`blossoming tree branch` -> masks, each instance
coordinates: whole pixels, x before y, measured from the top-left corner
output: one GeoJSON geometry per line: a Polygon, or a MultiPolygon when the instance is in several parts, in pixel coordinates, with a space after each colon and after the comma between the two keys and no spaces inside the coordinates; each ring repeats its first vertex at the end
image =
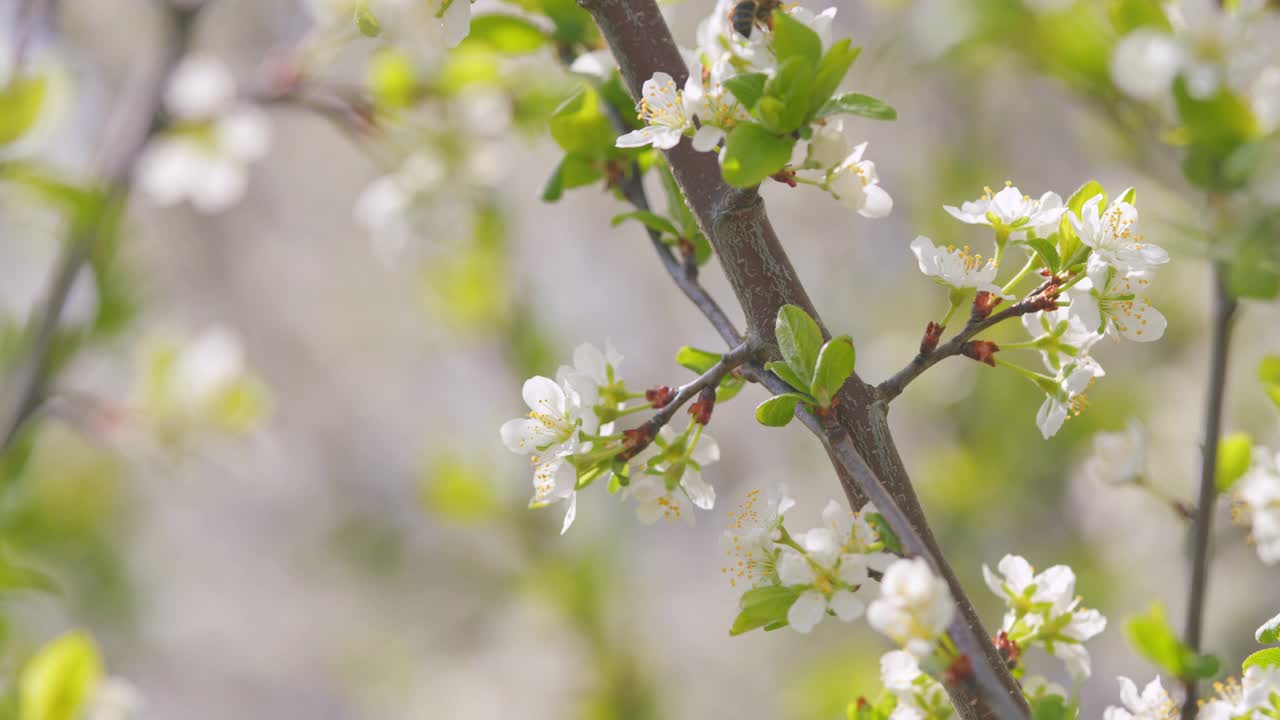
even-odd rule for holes
{"type": "MultiPolygon", "coordinates": [[[[1081,690],[1094,671],[1087,643],[1108,628],[1107,618],[1078,594],[1076,572],[1062,563],[1039,570],[1016,551],[981,569],[984,585],[1006,608],[997,625],[984,624],[932,530],[888,425],[888,410],[916,379],[942,361],[981,363],[1009,383],[1029,382],[1044,398],[1024,413],[1046,441],[1088,408],[1088,392],[1106,393],[1104,355],[1161,340],[1169,323],[1147,295],[1172,258],[1139,215],[1139,191],[1083,180],[1077,188],[1029,193],[1008,181],[940,209],[973,239],[962,246],[902,238],[937,312],[918,318],[919,349],[888,377],[871,379],[858,372],[858,338],[824,324],[767,213],[758,188],[766,182],[830,196],[856,229],[891,215],[895,204],[860,133],[864,123],[897,119],[889,102],[848,90],[861,48],[833,34],[836,11],[768,0],[694,0],[706,14],[688,44],[676,42],[655,0],[518,0],[522,14],[481,12],[467,0],[313,0],[316,38],[263,65],[252,82],[239,81],[218,58],[188,53],[203,3],[172,1],[170,36],[147,101],[134,105],[118,148],[86,191],[63,183],[30,159],[64,70],[38,53],[0,71],[0,162],[10,178],[62,203],[74,221],[47,295],[25,326],[0,399],[0,434],[5,452],[22,452],[44,410],[71,402],[102,434],[152,454],[186,446],[208,432],[250,430],[267,408],[267,391],[247,368],[234,333],[216,326],[188,342],[158,341],[144,354],[144,380],[133,398],[109,402],[60,391],[55,343],[81,292],[108,299],[110,249],[131,191],[156,204],[216,214],[239,203],[251,182],[250,167],[270,153],[272,107],[319,114],[387,171],[355,199],[354,215],[392,255],[420,230],[424,198],[451,182],[482,236],[500,220],[490,198],[499,150],[472,151],[509,128],[489,125],[502,103],[483,93],[499,74],[481,55],[522,55],[550,46],[573,86],[548,91],[522,76],[505,88],[517,106],[556,101],[544,126],[563,153],[542,194],[549,203],[578,188],[597,187],[629,206],[612,223],[641,225],[664,271],[725,342],[718,351],[682,346],[674,360],[693,375],[652,387],[628,386],[617,348],[583,343],[560,368],[526,379],[521,393],[528,412],[500,426],[501,444],[530,460],[533,509],[561,508],[565,543],[587,493],[614,495],[644,523],[689,522],[717,506],[715,465],[736,443],[709,430],[750,383],[768,392],[753,414],[766,427],[803,423],[828,455],[845,499],[823,505],[818,525],[801,530],[788,484],[749,492],[722,533],[723,575],[740,596],[738,616],[724,619],[730,635],[789,628],[807,636],[837,621],[865,621],[888,641],[880,665],[883,688],[850,701],[847,719],[1079,718],[1081,690]],[[347,42],[377,42],[366,85],[352,87],[325,77],[316,58],[347,42]],[[715,258],[729,280],[733,300],[713,298],[699,274],[715,258]],[[1033,654],[1061,661],[1070,689],[1028,671],[1033,654]],[[1026,331],[1020,341],[995,340],[993,329],[1006,325],[1026,331]],[[740,307],[743,327],[723,308],[740,307]]],[[[1280,458],[1243,435],[1221,436],[1230,330],[1243,299],[1274,299],[1280,279],[1251,238],[1207,255],[1215,278],[1199,492],[1194,500],[1167,496],[1147,478],[1143,424],[1097,436],[1088,471],[1106,484],[1143,487],[1192,525],[1186,628],[1175,631],[1158,603],[1125,624],[1132,645],[1163,672],[1142,686],[1119,677],[1119,700],[1105,718],[1280,718],[1280,648],[1265,648],[1243,660],[1241,674],[1201,700],[1200,682],[1219,676],[1223,663],[1202,649],[1214,506],[1229,496],[1267,566],[1280,561],[1280,458]]],[[[1113,40],[1106,88],[1134,111],[1162,116],[1188,182],[1224,220],[1251,207],[1253,175],[1280,122],[1280,58],[1257,29],[1280,27],[1279,12],[1256,2],[1119,0],[1098,32],[1113,40]]],[[[68,633],[27,662],[16,701],[25,720],[57,698],[72,697],[71,718],[111,687],[91,639],[68,633]]],[[[1066,11],[1101,22],[1093,4],[1038,5],[1028,27],[1066,11]]],[[[1260,371],[1261,389],[1280,406],[1280,357],[1267,358],[1260,371]]],[[[25,588],[49,585],[39,571],[14,565],[6,570],[25,588]]],[[[1280,617],[1259,626],[1258,643],[1277,644],[1280,617]]],[[[481,245],[475,263],[485,268],[492,249],[481,245]]]]}

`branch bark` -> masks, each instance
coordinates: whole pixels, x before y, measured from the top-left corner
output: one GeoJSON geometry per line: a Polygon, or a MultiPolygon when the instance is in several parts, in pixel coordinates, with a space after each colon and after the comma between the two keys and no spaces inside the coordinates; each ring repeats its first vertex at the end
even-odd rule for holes
{"type": "MultiPolygon", "coordinates": [[[[933,537],[887,425],[887,405],[876,390],[854,374],[842,390],[838,411],[830,424],[805,422],[823,441],[849,499],[856,509],[870,493],[887,520],[900,513],[898,533],[915,539],[913,550],[926,557],[951,587],[959,615],[950,632],[957,645],[971,657],[976,681],[948,688],[958,711],[963,718],[1026,718],[1030,715],[1024,698],[933,537]]],[[[757,358],[779,358],[773,335],[774,320],[780,306],[794,303],[823,324],[767,217],[762,201],[755,189],[733,189],[724,184],[715,154],[694,152],[687,140],[666,153],[671,169],[702,229],[713,246],[746,317],[746,342],[757,358]]],[[[684,62],[654,0],[579,0],[596,21],[617,60],[626,85],[637,98],[643,83],[658,71],[668,72],[682,85],[686,74],[684,62]]],[[[776,381],[765,372],[757,373],[763,380],[776,381]]]]}
{"type": "MultiPolygon", "coordinates": [[[[1237,304],[1226,289],[1224,268],[1215,262],[1213,266],[1213,307],[1211,319],[1210,362],[1205,415],[1203,419],[1202,445],[1203,449],[1198,502],[1192,529],[1193,556],[1188,593],[1188,606],[1185,629],[1185,642],[1190,649],[1198,653],[1201,649],[1203,620],[1207,591],[1209,548],[1216,494],[1216,479],[1218,448],[1221,429],[1231,331],[1237,304]]],[[[1182,709],[1182,719],[1189,720],[1195,717],[1198,711],[1197,682],[1184,680],[1186,699],[1182,709]]]]}

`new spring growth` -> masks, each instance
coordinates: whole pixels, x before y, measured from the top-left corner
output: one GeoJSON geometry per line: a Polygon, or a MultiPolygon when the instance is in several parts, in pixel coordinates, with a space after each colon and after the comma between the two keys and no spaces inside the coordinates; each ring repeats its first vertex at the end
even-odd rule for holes
{"type": "Polygon", "coordinates": [[[926,355],[935,351],[945,330],[945,326],[939,324],[931,320],[927,326],[924,334],[922,338],[919,350],[921,355],[926,355]]]}
{"type": "Polygon", "coordinates": [[[983,290],[976,293],[971,310],[971,321],[979,321],[989,317],[994,308],[1000,304],[1003,300],[998,294],[983,290]]]}
{"type": "Polygon", "coordinates": [[[674,396],[673,390],[668,386],[664,385],[660,385],[645,391],[645,400],[649,402],[654,409],[661,409],[667,406],[674,396]]]}
{"type": "Polygon", "coordinates": [[[999,351],[999,347],[995,342],[984,340],[975,340],[964,345],[963,354],[968,357],[979,362],[984,363],[992,367],[996,366],[995,354],[999,351]]]}

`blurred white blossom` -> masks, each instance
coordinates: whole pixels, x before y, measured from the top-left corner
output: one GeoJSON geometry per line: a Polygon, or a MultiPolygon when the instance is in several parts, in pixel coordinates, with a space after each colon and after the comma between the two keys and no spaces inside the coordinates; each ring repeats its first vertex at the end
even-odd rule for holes
{"type": "Polygon", "coordinates": [[[873,628],[892,639],[901,647],[919,659],[931,654],[938,638],[950,623],[955,613],[954,603],[946,582],[935,575],[925,558],[898,559],[886,569],[880,584],[880,597],[871,603],[867,611],[868,622],[873,628]]]}

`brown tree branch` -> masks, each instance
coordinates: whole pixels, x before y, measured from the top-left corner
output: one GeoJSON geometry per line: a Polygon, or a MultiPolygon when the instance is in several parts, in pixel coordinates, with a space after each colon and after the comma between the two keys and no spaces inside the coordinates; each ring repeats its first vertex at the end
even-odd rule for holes
{"type": "MultiPolygon", "coordinates": [[[[958,606],[957,618],[949,633],[974,666],[974,682],[948,687],[960,715],[965,718],[1028,718],[1026,702],[955,576],[938,549],[887,427],[887,406],[877,391],[854,375],[842,390],[838,412],[825,423],[805,422],[822,440],[855,507],[869,494],[891,525],[948,583],[958,606]]],[[[755,189],[733,189],[724,184],[715,154],[696,153],[686,141],[665,153],[674,176],[719,258],[747,320],[746,341],[758,357],[780,357],[773,336],[773,321],[782,304],[796,304],[822,323],[774,231],[755,189]]],[[[638,98],[642,83],[658,71],[666,71],[682,84],[686,74],[684,63],[654,0],[579,0],[596,21],[613,52],[629,90],[638,98]]],[[[756,372],[774,392],[785,391],[769,373],[756,372]]]]}
{"type": "Polygon", "coordinates": [[[47,298],[42,305],[36,308],[28,325],[26,348],[11,376],[5,381],[0,399],[0,453],[8,449],[25,423],[41,407],[51,380],[52,349],[59,322],[74,284],[101,239],[110,233],[128,195],[137,158],[149,139],[164,127],[163,97],[171,74],[189,47],[196,19],[204,3],[166,1],[171,26],[156,73],[144,99],[128,98],[121,108],[125,115],[119,132],[104,157],[99,175],[100,197],[84,217],[73,218],[69,236],[57,264],[47,298]]]}
{"type": "MultiPolygon", "coordinates": [[[[1209,378],[1202,438],[1202,461],[1198,505],[1194,516],[1192,532],[1193,551],[1184,641],[1192,651],[1199,652],[1201,648],[1203,620],[1208,579],[1209,545],[1217,491],[1216,482],[1218,448],[1220,438],[1231,332],[1237,304],[1226,287],[1225,270],[1219,262],[1212,265],[1213,279],[1213,305],[1211,325],[1209,378]]],[[[1184,679],[1186,698],[1182,710],[1182,719],[1189,720],[1195,717],[1199,708],[1197,701],[1197,682],[1184,679]]]]}

